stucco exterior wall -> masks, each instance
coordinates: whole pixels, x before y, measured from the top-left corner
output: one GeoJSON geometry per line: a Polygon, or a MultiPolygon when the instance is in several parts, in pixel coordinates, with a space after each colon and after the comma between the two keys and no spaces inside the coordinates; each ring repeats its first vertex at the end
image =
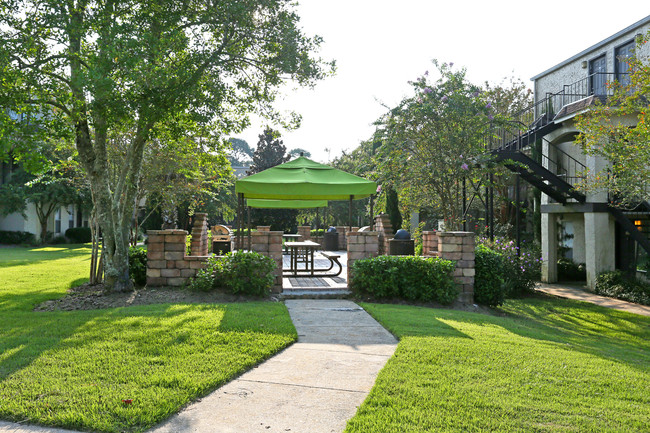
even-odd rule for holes
{"type": "MultiPolygon", "coordinates": [[[[586,50],[575,58],[572,58],[567,64],[561,65],[570,59],[560,63],[560,67],[545,74],[543,73],[533,78],[534,82],[534,92],[536,101],[544,98],[547,93],[556,93],[562,90],[563,85],[569,85],[589,76],[589,61],[594,59],[604,54],[606,57],[607,72],[614,73],[614,69],[615,59],[614,52],[616,48],[634,39],[637,34],[646,34],[650,29],[650,23],[644,23],[625,32],[601,45],[598,44],[586,50]],[[587,67],[583,67],[583,62],[587,62],[587,67]]],[[[641,58],[646,58],[650,57],[650,43],[643,46],[641,51],[636,54],[641,58]]]]}

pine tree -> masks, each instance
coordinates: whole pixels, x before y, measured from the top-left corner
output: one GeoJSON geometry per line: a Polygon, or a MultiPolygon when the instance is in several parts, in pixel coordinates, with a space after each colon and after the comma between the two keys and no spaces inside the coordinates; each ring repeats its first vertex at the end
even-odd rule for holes
{"type": "Polygon", "coordinates": [[[257,147],[253,155],[253,162],[248,173],[249,175],[260,172],[288,161],[290,157],[286,152],[286,147],[284,146],[279,133],[269,127],[266,127],[263,133],[259,135],[259,140],[257,144],[257,147]]]}

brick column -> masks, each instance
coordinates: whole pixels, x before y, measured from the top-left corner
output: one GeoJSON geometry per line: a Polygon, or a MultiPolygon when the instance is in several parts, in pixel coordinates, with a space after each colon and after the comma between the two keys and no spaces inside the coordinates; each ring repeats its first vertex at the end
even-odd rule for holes
{"type": "Polygon", "coordinates": [[[426,257],[439,257],[438,248],[438,231],[423,231],[422,235],[422,239],[423,245],[422,255],[426,257]]]}
{"type": "Polygon", "coordinates": [[[338,236],[338,246],[339,250],[346,250],[347,248],[347,241],[346,234],[349,230],[348,226],[335,226],[338,236]]]}
{"type": "Polygon", "coordinates": [[[456,267],[454,271],[454,279],[461,291],[459,298],[462,302],[473,302],[475,268],[475,234],[470,232],[438,232],[438,248],[441,258],[447,260],[452,260],[456,262],[456,267]]]}
{"type": "Polygon", "coordinates": [[[311,227],[309,226],[298,226],[297,229],[297,233],[301,235],[301,241],[304,241],[311,240],[311,227]]]}
{"type": "Polygon", "coordinates": [[[394,234],[390,218],[388,214],[381,214],[375,217],[375,229],[378,233],[379,239],[379,254],[388,254],[389,248],[389,240],[393,238],[394,234]]]}
{"type": "Polygon", "coordinates": [[[194,213],[194,222],[192,230],[191,249],[191,256],[208,256],[208,246],[207,223],[207,213],[194,213]]]}
{"type": "Polygon", "coordinates": [[[281,293],[282,289],[282,238],[283,232],[281,231],[259,230],[258,226],[258,231],[252,233],[251,248],[254,251],[264,255],[270,257],[274,260],[276,267],[274,272],[275,278],[275,282],[273,292],[277,293],[281,293]]]}
{"type": "Polygon", "coordinates": [[[352,272],[352,264],[357,260],[378,256],[379,244],[378,232],[374,231],[362,232],[354,231],[347,233],[347,271],[348,285],[350,285],[353,277],[352,272]]]}

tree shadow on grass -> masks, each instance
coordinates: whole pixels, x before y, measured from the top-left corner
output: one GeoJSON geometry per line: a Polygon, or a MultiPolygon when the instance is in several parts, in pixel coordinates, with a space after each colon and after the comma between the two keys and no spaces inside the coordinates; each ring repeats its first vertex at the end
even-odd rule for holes
{"type": "Polygon", "coordinates": [[[455,336],[456,331],[450,331],[451,326],[440,321],[451,321],[484,326],[490,325],[500,327],[521,337],[561,344],[568,348],[621,363],[643,371],[650,371],[650,317],[623,312],[583,302],[536,296],[528,298],[511,300],[495,311],[498,315],[489,315],[451,310],[422,308],[410,318],[400,316],[397,335],[402,336],[422,335],[431,336],[455,336]],[[418,324],[418,318],[427,318],[418,324]]]}

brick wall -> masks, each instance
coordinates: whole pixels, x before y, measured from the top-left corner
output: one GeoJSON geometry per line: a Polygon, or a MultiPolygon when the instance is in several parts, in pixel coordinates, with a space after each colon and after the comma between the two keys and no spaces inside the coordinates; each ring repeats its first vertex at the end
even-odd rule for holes
{"type": "Polygon", "coordinates": [[[393,238],[394,234],[391,222],[388,214],[381,214],[375,217],[375,230],[378,234],[379,240],[379,254],[388,254],[389,250],[389,240],[393,238]]]}
{"type": "Polygon", "coordinates": [[[422,255],[428,257],[435,257],[439,256],[438,249],[438,231],[423,231],[422,236],[423,246],[422,255]]]}
{"type": "Polygon", "coordinates": [[[348,285],[350,285],[353,278],[353,276],[351,272],[353,263],[357,260],[373,257],[377,257],[379,254],[379,241],[378,232],[374,231],[360,232],[355,231],[347,233],[347,271],[348,285]]]}
{"type": "Polygon", "coordinates": [[[194,213],[194,223],[192,228],[191,251],[191,256],[208,256],[208,245],[207,222],[207,213],[194,213]]]}
{"type": "Polygon", "coordinates": [[[188,279],[196,275],[197,270],[205,267],[205,262],[209,256],[186,256],[186,243],[187,231],[183,230],[151,230],[146,232],[148,236],[147,251],[147,285],[151,287],[160,286],[181,286],[185,284],[188,279]]]}
{"type": "Polygon", "coordinates": [[[475,267],[475,234],[470,232],[438,232],[438,247],[439,257],[446,260],[452,260],[456,262],[456,267],[454,271],[454,279],[461,291],[459,298],[462,302],[473,302],[475,267]]]}
{"type": "Polygon", "coordinates": [[[304,241],[311,240],[311,227],[309,226],[298,226],[297,231],[297,233],[301,235],[302,236],[301,241],[304,241]]]}
{"type": "Polygon", "coordinates": [[[282,260],[282,238],[283,232],[281,231],[260,230],[261,226],[257,226],[258,231],[252,233],[252,237],[251,250],[272,258],[276,264],[275,275],[275,284],[273,290],[276,293],[282,293],[282,269],[283,265],[282,260]]]}

